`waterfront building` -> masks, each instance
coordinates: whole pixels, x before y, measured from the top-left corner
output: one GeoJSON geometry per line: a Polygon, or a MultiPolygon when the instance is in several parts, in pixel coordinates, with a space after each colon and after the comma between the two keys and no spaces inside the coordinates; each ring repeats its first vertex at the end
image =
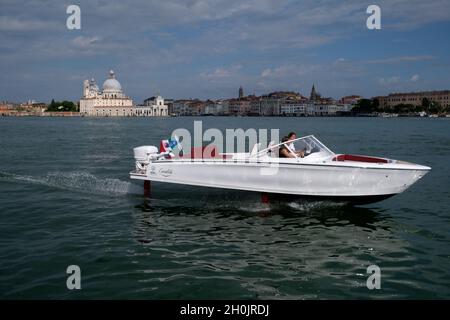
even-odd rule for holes
{"type": "Polygon", "coordinates": [[[269,95],[267,96],[262,96],[261,100],[260,101],[260,115],[265,116],[272,116],[279,115],[280,113],[280,106],[282,102],[280,98],[278,97],[274,97],[269,95]]]}
{"type": "Polygon", "coordinates": [[[28,102],[22,103],[18,106],[18,110],[22,112],[26,112],[31,114],[40,115],[46,111],[47,107],[48,107],[46,103],[38,102],[37,102],[33,100],[29,100],[28,102]]]}
{"type": "Polygon", "coordinates": [[[230,115],[239,115],[241,112],[241,103],[243,103],[244,102],[239,99],[229,99],[228,102],[228,110],[230,115]]]}
{"type": "Polygon", "coordinates": [[[191,115],[190,113],[189,102],[192,100],[175,100],[174,102],[173,100],[172,113],[177,116],[191,115]]]}
{"type": "Polygon", "coordinates": [[[221,111],[222,104],[211,100],[207,100],[206,102],[205,100],[205,104],[203,112],[204,115],[220,115],[222,110],[221,111]]]}
{"type": "Polygon", "coordinates": [[[229,115],[229,101],[228,99],[224,99],[219,102],[221,105],[221,114],[224,115],[229,115]]]}
{"type": "Polygon", "coordinates": [[[379,106],[382,108],[391,108],[395,106],[400,104],[416,106],[421,106],[424,99],[428,99],[429,102],[437,103],[441,106],[446,108],[450,107],[450,90],[444,90],[440,91],[425,91],[421,92],[399,93],[392,93],[387,96],[379,96],[374,98],[379,100],[379,106]]]}
{"type": "Polygon", "coordinates": [[[286,104],[282,104],[280,107],[280,113],[281,115],[290,116],[306,116],[307,112],[308,104],[304,103],[290,103],[286,104]]]}
{"type": "Polygon", "coordinates": [[[348,95],[350,96],[346,96],[342,97],[340,101],[342,104],[355,105],[362,99],[362,97],[358,95],[348,95]]]}
{"type": "Polygon", "coordinates": [[[260,97],[258,97],[254,99],[250,102],[250,108],[249,115],[256,116],[260,116],[261,114],[261,102],[262,98],[260,97]]]}
{"type": "Polygon", "coordinates": [[[251,101],[256,97],[252,96],[248,96],[240,99],[232,99],[228,100],[228,113],[231,115],[247,115],[250,113],[251,105],[251,101]]]}
{"type": "Polygon", "coordinates": [[[6,102],[2,102],[1,104],[0,102],[0,115],[3,116],[13,115],[18,111],[14,109],[14,105],[11,103],[6,102]]]}
{"type": "Polygon", "coordinates": [[[218,101],[214,101],[213,104],[212,104],[207,107],[211,108],[206,110],[208,110],[208,114],[217,115],[223,115],[227,114],[227,110],[228,105],[222,100],[216,100],[218,101]]]}
{"type": "Polygon", "coordinates": [[[132,115],[139,116],[168,116],[169,114],[168,107],[165,103],[164,98],[163,98],[159,95],[157,96],[153,96],[149,98],[145,99],[143,105],[139,105],[133,108],[132,113],[132,115]]]}
{"type": "Polygon", "coordinates": [[[335,104],[314,104],[313,113],[314,116],[332,116],[336,115],[337,109],[337,105],[335,104]]]}
{"type": "Polygon", "coordinates": [[[190,111],[191,115],[198,116],[202,115],[205,113],[205,109],[206,105],[203,101],[197,99],[189,103],[190,111]]]}
{"type": "Polygon", "coordinates": [[[173,104],[174,100],[172,99],[165,99],[164,102],[167,106],[168,111],[168,115],[174,116],[172,115],[174,115],[173,110],[173,104]]]}
{"type": "Polygon", "coordinates": [[[21,103],[10,103],[5,101],[0,103],[0,116],[29,116],[33,115],[34,116],[38,116],[43,115],[47,108],[47,104],[34,101],[35,100],[28,100],[27,102],[21,103]]]}
{"type": "Polygon", "coordinates": [[[193,100],[189,99],[185,99],[181,100],[177,100],[173,101],[172,112],[173,110],[173,115],[180,116],[199,116],[205,114],[206,107],[209,103],[201,101],[202,100],[196,99],[193,100]]]}
{"type": "MultiPolygon", "coordinates": [[[[284,109],[285,111],[289,111],[288,105],[300,105],[306,103],[307,99],[299,93],[288,91],[277,91],[262,96],[259,102],[259,115],[268,116],[276,116],[282,114],[281,106],[285,106],[284,109]]],[[[254,106],[254,110],[256,111],[256,106],[254,106]]]]}
{"type": "Polygon", "coordinates": [[[80,114],[88,116],[129,116],[133,115],[133,101],[123,93],[121,85],[115,76],[115,73],[111,70],[109,74],[109,78],[103,83],[103,89],[101,92],[94,79],[83,81],[83,96],[80,100],[80,114]]]}
{"type": "Polygon", "coordinates": [[[102,90],[99,89],[94,79],[83,81],[83,96],[80,100],[80,114],[87,116],[144,116],[148,117],[155,116],[168,116],[169,112],[168,107],[163,98],[159,95],[146,99],[142,105],[133,106],[133,100],[123,93],[121,84],[116,78],[114,71],[109,71],[109,78],[103,83],[102,90]]]}

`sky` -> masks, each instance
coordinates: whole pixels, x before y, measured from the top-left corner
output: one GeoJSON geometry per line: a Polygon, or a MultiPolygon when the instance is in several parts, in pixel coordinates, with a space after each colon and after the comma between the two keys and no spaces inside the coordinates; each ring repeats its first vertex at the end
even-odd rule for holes
{"type": "Polygon", "coordinates": [[[213,99],[237,97],[239,86],[244,87],[244,93],[259,95],[279,90],[294,91],[309,96],[313,82],[322,96],[337,98],[353,94],[369,97],[397,92],[450,89],[450,0],[409,0],[371,1],[311,0],[301,1],[279,0],[138,0],[134,1],[98,0],[79,1],[43,0],[0,0],[0,100],[19,102],[30,100],[48,102],[52,99],[78,101],[82,94],[82,80],[95,78],[100,88],[112,68],[125,93],[137,103],[158,93],[164,97],[176,99],[187,98],[213,99]],[[369,30],[366,25],[368,5],[377,4],[381,10],[381,30],[369,30]],[[68,5],[79,5],[81,12],[81,30],[69,30],[66,25],[68,5]]]}

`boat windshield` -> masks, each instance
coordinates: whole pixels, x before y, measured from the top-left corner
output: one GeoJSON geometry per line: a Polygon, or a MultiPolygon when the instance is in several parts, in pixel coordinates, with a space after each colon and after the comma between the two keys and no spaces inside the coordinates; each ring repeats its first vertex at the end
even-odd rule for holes
{"type": "Polygon", "coordinates": [[[324,156],[330,156],[335,154],[323,144],[316,138],[312,135],[299,138],[275,145],[269,147],[259,152],[258,156],[262,155],[270,151],[272,152],[278,150],[282,145],[286,145],[291,153],[295,154],[295,151],[305,150],[306,156],[315,153],[320,153],[324,156]]]}

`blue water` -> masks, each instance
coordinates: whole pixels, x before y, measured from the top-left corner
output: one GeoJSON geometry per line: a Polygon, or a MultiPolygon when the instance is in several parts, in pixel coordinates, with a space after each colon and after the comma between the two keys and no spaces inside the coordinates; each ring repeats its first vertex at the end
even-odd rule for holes
{"type": "Polygon", "coordinates": [[[269,299],[450,298],[450,187],[450,119],[382,118],[186,118],[160,119],[140,118],[0,118],[0,298],[77,299],[83,298],[196,299],[269,299]],[[177,127],[191,129],[194,120],[203,120],[203,128],[281,128],[281,135],[293,130],[299,135],[314,134],[335,152],[383,156],[431,166],[433,171],[404,193],[382,202],[360,207],[352,207],[326,202],[305,202],[275,203],[269,208],[261,204],[257,194],[154,183],[152,199],[143,198],[141,184],[130,180],[127,173],[134,167],[132,147],[158,143],[177,127]],[[81,290],[68,291],[66,267],[75,264],[81,267],[81,290]],[[374,264],[381,268],[381,290],[367,290],[367,267],[374,264]]]}

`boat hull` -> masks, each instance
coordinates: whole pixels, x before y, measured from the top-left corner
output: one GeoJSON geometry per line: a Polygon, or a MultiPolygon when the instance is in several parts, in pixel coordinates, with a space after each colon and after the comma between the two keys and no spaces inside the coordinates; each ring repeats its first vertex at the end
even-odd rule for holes
{"type": "Polygon", "coordinates": [[[328,164],[270,163],[261,162],[219,161],[215,160],[203,161],[169,161],[151,162],[145,174],[131,173],[131,178],[136,179],[208,187],[242,190],[260,192],[272,194],[327,198],[337,200],[344,200],[354,202],[368,203],[381,200],[404,191],[428,172],[427,167],[413,165],[401,168],[397,168],[392,166],[364,167],[339,164],[333,165],[328,164]]]}
{"type": "Polygon", "coordinates": [[[310,202],[319,201],[327,201],[337,203],[341,203],[357,205],[363,205],[382,201],[396,195],[396,194],[379,195],[363,196],[306,196],[296,195],[274,194],[269,194],[268,197],[269,202],[281,202],[283,203],[297,201],[312,201],[310,202]]]}

